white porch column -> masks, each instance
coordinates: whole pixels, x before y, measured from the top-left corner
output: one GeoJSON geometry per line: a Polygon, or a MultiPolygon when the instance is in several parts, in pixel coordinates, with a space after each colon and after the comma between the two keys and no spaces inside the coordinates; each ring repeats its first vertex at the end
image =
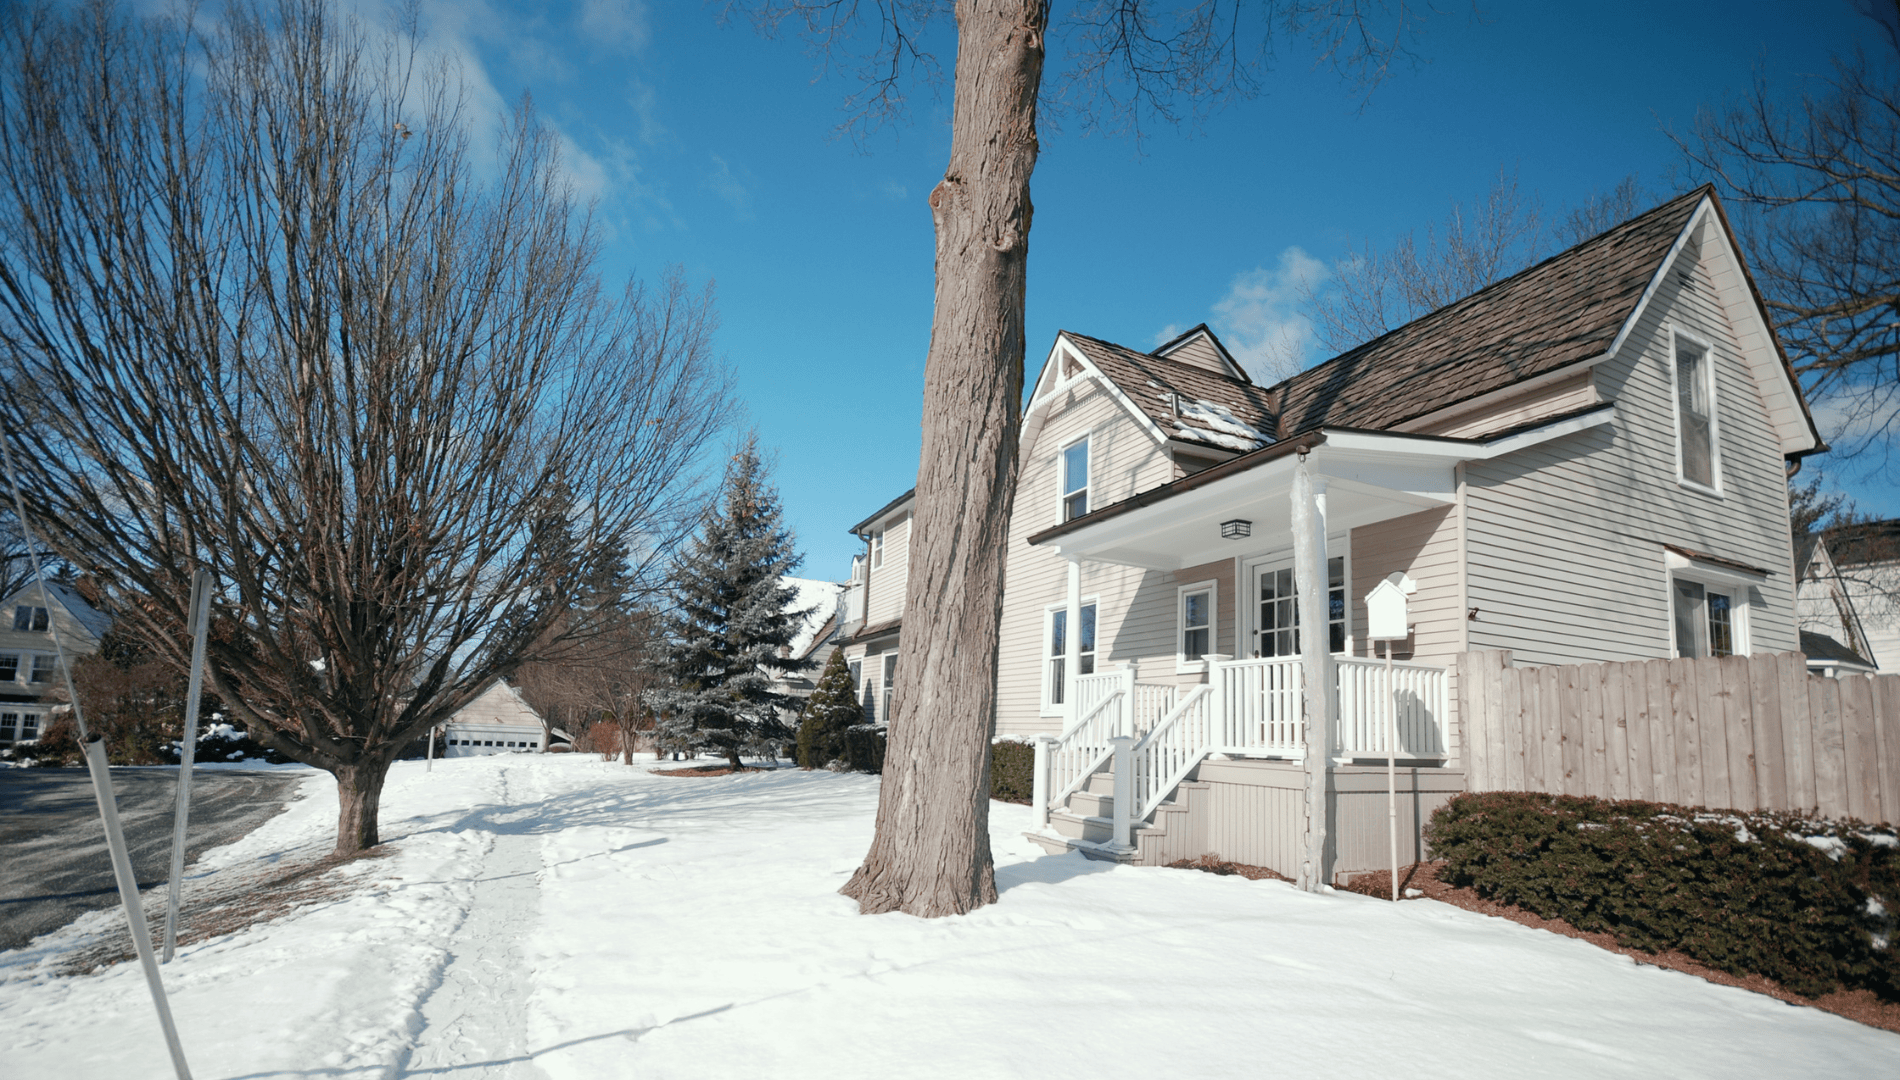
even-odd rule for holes
{"type": "Polygon", "coordinates": [[[1032,740],[1034,749],[1034,759],[1032,783],[1032,798],[1035,828],[1047,829],[1050,819],[1050,797],[1051,761],[1050,750],[1053,739],[1046,735],[1035,735],[1032,740]]]}
{"type": "Polygon", "coordinates": [[[1119,850],[1131,850],[1132,813],[1134,797],[1132,748],[1136,740],[1126,735],[1111,736],[1113,778],[1112,845],[1119,850]]]}
{"type": "Polygon", "coordinates": [[[1324,480],[1314,479],[1307,454],[1300,454],[1296,463],[1291,491],[1292,530],[1295,555],[1294,573],[1298,600],[1302,685],[1301,701],[1305,725],[1304,766],[1306,785],[1304,805],[1305,845],[1298,881],[1301,890],[1316,891],[1327,884],[1324,854],[1327,830],[1326,784],[1332,746],[1328,590],[1324,480]]]}
{"type": "Polygon", "coordinates": [[[1067,562],[1067,579],[1063,692],[1064,729],[1072,725],[1078,717],[1077,684],[1080,648],[1080,571],[1079,558],[1071,556],[1067,562]]]}

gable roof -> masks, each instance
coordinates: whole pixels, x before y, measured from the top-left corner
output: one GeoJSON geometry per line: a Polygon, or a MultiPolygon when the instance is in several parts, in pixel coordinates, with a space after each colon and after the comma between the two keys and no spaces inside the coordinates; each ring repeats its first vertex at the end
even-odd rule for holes
{"type": "Polygon", "coordinates": [[[1071,331],[1059,332],[1163,432],[1170,437],[1230,450],[1250,450],[1271,441],[1278,425],[1269,392],[1241,375],[1237,378],[1223,375],[1199,365],[1138,351],[1071,331]],[[1252,438],[1243,431],[1224,429],[1196,411],[1219,417],[1213,410],[1196,409],[1200,402],[1214,405],[1265,439],[1252,438]],[[1170,400],[1170,394],[1177,395],[1187,414],[1170,400]]]}
{"type": "Polygon", "coordinates": [[[1858,565],[1900,561],[1900,518],[1830,527],[1823,534],[1830,554],[1836,565],[1858,565]]]}
{"type": "Polygon", "coordinates": [[[1654,276],[1710,190],[1705,187],[1679,197],[1522,272],[1402,326],[1296,376],[1279,386],[1283,434],[1326,426],[1383,429],[1605,353],[1643,299],[1654,276]]]}
{"type": "MultiPolygon", "coordinates": [[[[113,619],[86,601],[74,587],[53,580],[46,580],[44,584],[47,595],[63,607],[95,640],[103,638],[110,628],[113,619]]],[[[40,598],[40,584],[30,582],[0,602],[0,607],[6,608],[0,615],[11,618],[11,607],[20,603],[37,603],[40,598]]]]}
{"type": "Polygon", "coordinates": [[[895,498],[849,529],[850,534],[864,538],[866,531],[875,523],[913,498],[917,490],[913,487],[895,498]]]}

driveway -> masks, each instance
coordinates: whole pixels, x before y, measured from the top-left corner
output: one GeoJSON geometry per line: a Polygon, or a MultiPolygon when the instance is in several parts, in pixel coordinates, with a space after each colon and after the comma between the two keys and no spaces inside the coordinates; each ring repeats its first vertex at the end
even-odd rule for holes
{"type": "MultiPolygon", "coordinates": [[[[103,830],[88,773],[83,769],[4,769],[0,777],[0,950],[15,949],[93,909],[116,905],[118,898],[103,830]]],[[[282,810],[302,771],[217,771],[195,772],[186,858],[187,867],[204,851],[237,840],[282,810]]],[[[141,890],[163,885],[168,876],[177,770],[161,768],[112,769],[112,778],[133,866],[141,890]]]]}

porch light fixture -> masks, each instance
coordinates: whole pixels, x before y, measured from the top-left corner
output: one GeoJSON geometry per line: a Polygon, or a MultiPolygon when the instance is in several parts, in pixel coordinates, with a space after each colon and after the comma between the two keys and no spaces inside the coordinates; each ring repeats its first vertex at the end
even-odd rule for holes
{"type": "Polygon", "coordinates": [[[1246,538],[1251,535],[1251,521],[1246,519],[1231,519],[1220,523],[1220,534],[1223,539],[1231,539],[1246,538]]]}

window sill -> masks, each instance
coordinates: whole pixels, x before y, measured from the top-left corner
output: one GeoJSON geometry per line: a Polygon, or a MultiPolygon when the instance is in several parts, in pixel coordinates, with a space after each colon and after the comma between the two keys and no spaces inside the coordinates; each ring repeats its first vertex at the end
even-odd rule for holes
{"type": "Polygon", "coordinates": [[[1725,499],[1723,493],[1719,488],[1706,485],[1678,476],[1678,483],[1679,487],[1721,500],[1725,499]]]}
{"type": "Polygon", "coordinates": [[[1208,669],[1208,663],[1205,659],[1193,660],[1187,660],[1177,654],[1175,669],[1177,674],[1190,674],[1205,673],[1208,669]]]}

